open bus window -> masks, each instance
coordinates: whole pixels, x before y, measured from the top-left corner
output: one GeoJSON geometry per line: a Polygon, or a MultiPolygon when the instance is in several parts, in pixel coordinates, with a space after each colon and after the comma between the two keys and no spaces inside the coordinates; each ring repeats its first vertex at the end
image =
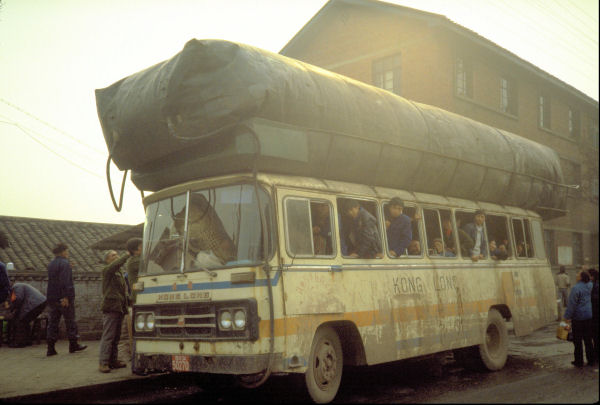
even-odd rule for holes
{"type": "Polygon", "coordinates": [[[450,211],[441,209],[424,209],[423,212],[428,255],[431,257],[454,257],[456,256],[453,250],[454,246],[454,235],[453,226],[450,219],[450,211]]]}
{"type": "Polygon", "coordinates": [[[332,219],[332,212],[331,205],[325,201],[311,200],[303,198],[287,198],[285,204],[287,245],[288,253],[293,257],[333,256],[332,219]]]}
{"type": "Polygon", "coordinates": [[[345,198],[338,198],[337,202],[340,219],[339,223],[340,229],[340,239],[342,254],[345,257],[370,259],[383,257],[382,243],[377,211],[377,206],[376,202],[345,198]]]}
{"type": "Polygon", "coordinates": [[[181,224],[185,222],[186,195],[185,194],[159,201],[149,205],[146,210],[146,223],[144,229],[144,243],[143,248],[144,266],[149,274],[158,274],[166,272],[176,272],[180,270],[181,262],[183,251],[183,244],[184,236],[182,231],[180,234],[181,224]]]}
{"type": "Polygon", "coordinates": [[[478,230],[475,218],[475,212],[455,211],[455,221],[457,229],[459,244],[459,249],[462,257],[467,258],[480,257],[487,258],[489,247],[487,246],[485,215],[482,232],[478,232],[478,230]],[[477,238],[479,233],[479,241],[477,238]]]}
{"type": "Polygon", "coordinates": [[[150,274],[171,273],[183,270],[188,271],[239,265],[248,265],[260,262],[263,257],[263,241],[260,209],[263,211],[268,239],[267,253],[272,251],[272,215],[270,211],[270,199],[263,189],[258,189],[260,208],[256,198],[257,193],[252,185],[238,185],[189,192],[189,206],[186,208],[187,194],[158,201],[148,205],[145,229],[145,240],[142,270],[150,274]]]}
{"type": "Polygon", "coordinates": [[[516,256],[519,258],[523,258],[534,257],[534,253],[533,246],[531,240],[531,234],[529,225],[529,221],[526,219],[517,219],[513,218],[512,221],[513,229],[513,233],[515,238],[516,250],[516,256]]]}
{"type": "Polygon", "coordinates": [[[490,214],[486,216],[486,226],[490,251],[490,256],[495,260],[505,260],[512,256],[509,233],[508,230],[508,221],[506,217],[507,216],[495,215],[490,214]]]}
{"type": "Polygon", "coordinates": [[[388,251],[388,255],[394,258],[412,256],[421,256],[420,237],[419,222],[421,218],[416,207],[404,206],[400,212],[398,205],[394,205],[390,202],[383,205],[386,233],[388,251]]]}

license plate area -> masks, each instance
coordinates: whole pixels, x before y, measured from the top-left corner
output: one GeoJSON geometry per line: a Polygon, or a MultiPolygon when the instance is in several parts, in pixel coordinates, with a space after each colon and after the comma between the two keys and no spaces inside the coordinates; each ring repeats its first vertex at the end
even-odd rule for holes
{"type": "Polygon", "coordinates": [[[185,372],[190,371],[190,356],[188,355],[172,355],[172,371],[176,371],[185,372]]]}

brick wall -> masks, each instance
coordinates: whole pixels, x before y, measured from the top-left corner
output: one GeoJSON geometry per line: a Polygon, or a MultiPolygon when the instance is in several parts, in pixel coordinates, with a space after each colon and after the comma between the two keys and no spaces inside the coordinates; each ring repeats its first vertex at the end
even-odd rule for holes
{"type": "MultiPolygon", "coordinates": [[[[73,273],[73,280],[75,287],[75,313],[79,334],[82,340],[100,339],[102,331],[102,314],[100,310],[101,300],[101,273],[95,272],[85,273],[73,273]]],[[[45,295],[48,282],[47,273],[16,271],[14,272],[9,272],[9,277],[12,283],[16,282],[28,284],[37,289],[45,295]]],[[[59,325],[59,339],[67,339],[64,318],[59,325]]],[[[48,313],[47,307],[44,313],[48,313]]]]}

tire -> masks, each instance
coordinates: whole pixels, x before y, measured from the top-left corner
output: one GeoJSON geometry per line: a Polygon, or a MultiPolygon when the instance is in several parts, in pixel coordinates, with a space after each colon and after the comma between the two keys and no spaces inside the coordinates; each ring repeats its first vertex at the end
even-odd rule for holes
{"type": "Polygon", "coordinates": [[[496,309],[490,309],[488,316],[484,338],[484,342],[478,346],[479,352],[479,357],[482,364],[487,370],[494,371],[502,369],[506,363],[508,352],[508,336],[507,327],[503,317],[496,309]]]}
{"type": "Polygon", "coordinates": [[[328,403],[334,399],[340,386],[343,366],[343,355],[340,341],[338,336],[334,329],[329,326],[325,326],[319,328],[315,334],[311,348],[310,356],[308,364],[308,368],[305,374],[305,380],[306,388],[312,400],[316,403],[328,403]]]}

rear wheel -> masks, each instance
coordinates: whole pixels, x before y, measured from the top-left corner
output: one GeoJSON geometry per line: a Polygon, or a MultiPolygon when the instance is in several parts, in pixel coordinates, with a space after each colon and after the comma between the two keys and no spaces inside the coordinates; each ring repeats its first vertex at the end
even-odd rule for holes
{"type": "Polygon", "coordinates": [[[343,357],[341,345],[339,338],[334,329],[328,326],[325,326],[318,329],[313,340],[309,361],[308,368],[305,375],[305,381],[308,392],[313,401],[317,403],[326,403],[332,401],[336,395],[340,385],[343,365],[343,357]]]}
{"type": "Polygon", "coordinates": [[[508,335],[506,323],[500,312],[495,309],[491,309],[488,314],[488,318],[486,328],[486,332],[484,338],[484,342],[478,346],[480,359],[484,367],[491,371],[501,370],[506,363],[508,350],[508,335]]]}

